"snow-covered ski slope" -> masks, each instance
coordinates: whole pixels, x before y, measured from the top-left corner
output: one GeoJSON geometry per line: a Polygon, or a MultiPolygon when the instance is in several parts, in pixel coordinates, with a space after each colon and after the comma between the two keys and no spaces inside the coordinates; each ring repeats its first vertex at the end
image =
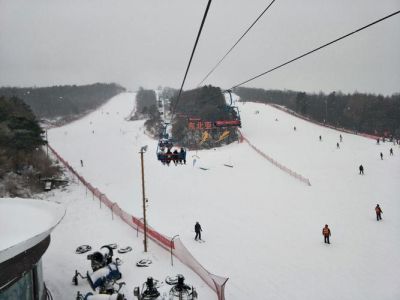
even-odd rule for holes
{"type": "Polygon", "coordinates": [[[139,149],[144,145],[149,146],[145,156],[146,195],[149,199],[148,222],[159,231],[170,236],[178,234],[197,259],[211,272],[230,278],[226,287],[227,300],[256,299],[393,299],[400,299],[400,202],[398,194],[398,185],[400,181],[400,147],[387,143],[376,145],[376,141],[342,132],[343,140],[338,150],[339,132],[309,123],[266,105],[249,103],[240,105],[243,126],[242,133],[257,148],[289,168],[310,179],[311,186],[307,186],[274,166],[245,143],[236,143],[213,150],[188,152],[186,166],[164,166],[156,160],[156,142],[143,133],[143,121],[128,122],[123,119],[132,110],[135,94],[126,93],[117,96],[97,111],[76,122],[49,132],[49,141],[58,152],[90,182],[127,211],[139,217],[142,213],[139,149]],[[194,242],[194,225],[197,220],[202,226],[205,243],[194,242]],[[330,245],[324,244],[321,232],[324,224],[329,224],[332,234],[330,245]],[[374,208],[378,202],[384,211],[382,222],[376,222],[374,208]],[[365,176],[357,174],[360,163],[365,167],[365,176]],[[194,167],[192,156],[199,156],[194,167]],[[395,156],[388,156],[391,146],[395,156]],[[378,156],[381,151],[384,155],[384,161],[378,156]],[[233,165],[232,169],[223,164],[233,165]],[[84,166],[79,166],[82,158],[84,166]]]}

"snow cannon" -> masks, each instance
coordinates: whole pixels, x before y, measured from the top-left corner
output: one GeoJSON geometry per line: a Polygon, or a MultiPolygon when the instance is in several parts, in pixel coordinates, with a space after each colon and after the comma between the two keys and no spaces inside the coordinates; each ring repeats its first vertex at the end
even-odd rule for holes
{"type": "Polygon", "coordinates": [[[184,276],[179,274],[177,277],[177,282],[171,289],[169,295],[170,299],[189,300],[193,300],[198,299],[198,295],[196,290],[192,287],[189,286],[184,283],[184,276]]]}
{"type": "Polygon", "coordinates": [[[78,294],[76,300],[125,300],[125,298],[123,294],[121,294],[117,293],[112,295],[102,294],[98,294],[94,295],[93,293],[88,293],[84,296],[78,292],[78,294]]]}
{"type": "Polygon", "coordinates": [[[109,246],[108,245],[106,246],[102,246],[99,251],[94,252],[94,253],[87,256],[87,259],[91,261],[91,266],[93,271],[95,271],[108,265],[112,262],[113,253],[113,249],[109,246]]]}
{"type": "Polygon", "coordinates": [[[91,274],[87,273],[87,279],[91,287],[95,291],[99,287],[101,292],[109,293],[113,293],[114,291],[113,285],[115,281],[121,279],[122,275],[119,270],[117,264],[112,263],[102,268],[97,270],[91,274]]]}
{"type": "Polygon", "coordinates": [[[153,300],[157,299],[160,295],[155,285],[154,281],[152,277],[148,277],[146,281],[143,285],[142,291],[141,295],[140,292],[139,287],[135,287],[134,290],[134,296],[135,296],[140,300],[153,300]]]}

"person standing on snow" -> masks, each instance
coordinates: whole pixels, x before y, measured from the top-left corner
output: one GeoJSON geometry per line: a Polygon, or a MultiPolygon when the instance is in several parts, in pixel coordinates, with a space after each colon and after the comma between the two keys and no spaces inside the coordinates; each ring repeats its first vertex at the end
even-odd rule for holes
{"type": "Polygon", "coordinates": [[[200,224],[198,223],[200,222],[196,222],[195,226],[195,230],[196,236],[195,234],[195,239],[197,242],[197,239],[201,240],[201,233],[202,229],[200,224]]]}
{"type": "Polygon", "coordinates": [[[383,159],[383,154],[384,153],[380,152],[380,157],[382,161],[383,159]]]}
{"type": "Polygon", "coordinates": [[[80,160],[81,167],[83,167],[83,160],[80,160]]]}
{"type": "Polygon", "coordinates": [[[394,155],[393,154],[393,149],[391,147],[390,149],[389,153],[390,151],[390,156],[394,155]]]}
{"type": "Polygon", "coordinates": [[[344,141],[343,140],[343,138],[341,134],[340,135],[340,142],[344,141]]]}
{"type": "Polygon", "coordinates": [[[375,208],[376,215],[377,221],[382,220],[381,214],[383,213],[383,212],[380,207],[378,203],[375,208]]]}
{"type": "Polygon", "coordinates": [[[184,148],[182,147],[180,150],[179,154],[180,160],[181,165],[182,163],[186,164],[186,152],[184,148]]]}
{"type": "Polygon", "coordinates": [[[319,138],[319,141],[322,141],[322,136],[320,134],[319,138]]]}
{"type": "Polygon", "coordinates": [[[336,144],[338,150],[340,147],[339,143],[336,144]]]}
{"type": "Polygon", "coordinates": [[[360,175],[364,175],[364,168],[361,164],[359,167],[359,173],[360,175]]]}
{"type": "Polygon", "coordinates": [[[324,243],[326,243],[330,244],[329,238],[331,234],[330,228],[329,230],[327,223],[323,229],[322,228],[322,233],[324,237],[324,243]]]}

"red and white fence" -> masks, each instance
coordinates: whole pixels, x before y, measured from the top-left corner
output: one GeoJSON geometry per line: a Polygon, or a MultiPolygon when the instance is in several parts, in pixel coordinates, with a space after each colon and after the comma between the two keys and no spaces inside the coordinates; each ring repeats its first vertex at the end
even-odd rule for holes
{"type": "MultiPolygon", "coordinates": [[[[171,238],[160,233],[147,224],[146,228],[148,237],[164,249],[170,252],[176,257],[185,265],[198,275],[211,289],[215,291],[219,300],[225,300],[225,285],[228,279],[211,273],[202,266],[187,249],[179,238],[172,240],[171,238]]],[[[135,217],[129,214],[119,207],[117,203],[110,200],[106,195],[96,188],[94,187],[82,176],[48,144],[49,148],[61,163],[72,173],[78,178],[81,183],[91,192],[93,196],[99,199],[100,205],[103,204],[111,210],[112,216],[117,215],[127,224],[138,231],[143,232],[144,228],[144,224],[142,220],[135,217]]]]}
{"type": "Polygon", "coordinates": [[[256,147],[239,131],[242,140],[246,141],[249,145],[252,148],[259,154],[266,159],[271,163],[286,173],[309,186],[311,186],[310,180],[309,179],[294,171],[280,163],[271,157],[260,150],[256,147]]]}

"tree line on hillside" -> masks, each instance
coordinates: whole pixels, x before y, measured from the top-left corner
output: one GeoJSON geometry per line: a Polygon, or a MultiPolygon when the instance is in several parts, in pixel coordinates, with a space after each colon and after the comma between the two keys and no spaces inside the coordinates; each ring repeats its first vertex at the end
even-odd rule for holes
{"type": "Polygon", "coordinates": [[[28,189],[37,189],[39,185],[39,176],[51,176],[57,173],[58,169],[52,166],[51,162],[46,156],[41,146],[46,143],[42,136],[44,132],[41,128],[35,116],[28,105],[21,99],[14,97],[8,97],[0,96],[0,183],[0,195],[18,196],[22,196],[21,191],[28,189]]]}
{"type": "Polygon", "coordinates": [[[83,114],[95,109],[114,96],[126,90],[119,85],[114,83],[107,84],[101,83],[94,83],[96,84],[78,86],[74,85],[57,86],[36,88],[36,87],[23,88],[11,87],[0,87],[0,96],[11,97],[15,96],[22,100],[29,105],[35,115],[39,118],[51,119],[60,118],[67,118],[83,114]]]}
{"type": "Polygon", "coordinates": [[[238,87],[234,92],[239,95],[242,101],[247,101],[277,104],[285,107],[313,120],[331,125],[331,126],[344,128],[358,132],[362,132],[375,135],[400,138],[400,95],[399,93],[388,96],[358,93],[346,94],[339,92],[312,94],[287,90],[283,91],[275,90],[268,90],[253,88],[248,88],[238,87]]]}
{"type": "Polygon", "coordinates": [[[157,138],[162,126],[161,115],[158,108],[157,97],[155,90],[145,89],[141,86],[136,93],[136,108],[134,114],[130,118],[130,120],[137,120],[146,119],[144,124],[147,132],[150,136],[157,138]]]}

